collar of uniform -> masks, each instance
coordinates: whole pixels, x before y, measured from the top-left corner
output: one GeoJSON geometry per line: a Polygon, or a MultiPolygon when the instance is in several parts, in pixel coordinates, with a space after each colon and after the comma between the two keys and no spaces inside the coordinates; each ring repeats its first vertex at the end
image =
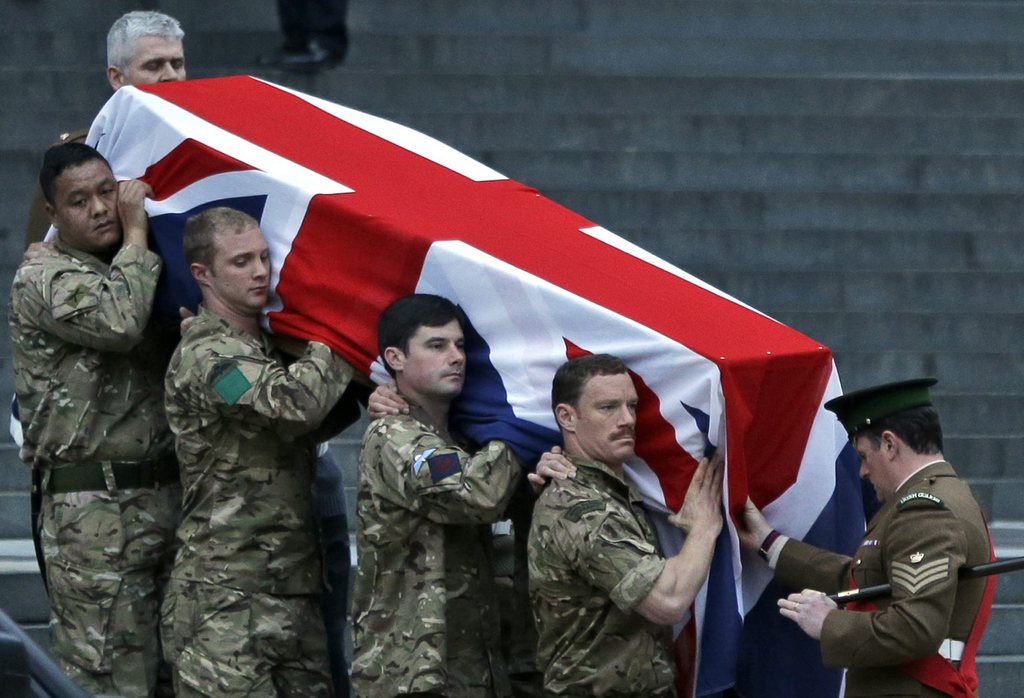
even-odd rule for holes
{"type": "Polygon", "coordinates": [[[897,489],[895,494],[894,501],[899,499],[903,495],[908,493],[923,481],[931,477],[939,477],[956,476],[956,473],[951,464],[943,460],[939,460],[925,466],[914,473],[902,484],[897,489]]]}
{"type": "Polygon", "coordinates": [[[577,466],[577,478],[582,473],[587,477],[591,477],[605,481],[616,490],[631,499],[639,499],[628,483],[621,478],[606,464],[596,460],[567,454],[568,459],[577,466]]]}
{"type": "Polygon", "coordinates": [[[109,269],[109,264],[92,254],[78,249],[71,246],[58,235],[54,240],[54,246],[56,250],[64,254],[68,255],[92,268],[105,272],[109,269]]]}
{"type": "Polygon", "coordinates": [[[215,334],[220,335],[227,335],[250,344],[257,344],[266,356],[274,356],[276,351],[270,342],[265,332],[261,330],[258,338],[239,328],[200,304],[197,315],[185,334],[190,336],[195,335],[203,336],[215,334]]]}
{"type": "Polygon", "coordinates": [[[436,424],[422,407],[403,396],[409,406],[409,416],[415,419],[424,425],[429,427],[433,430],[447,442],[453,444],[458,443],[449,432],[447,425],[442,425],[436,424]]]}

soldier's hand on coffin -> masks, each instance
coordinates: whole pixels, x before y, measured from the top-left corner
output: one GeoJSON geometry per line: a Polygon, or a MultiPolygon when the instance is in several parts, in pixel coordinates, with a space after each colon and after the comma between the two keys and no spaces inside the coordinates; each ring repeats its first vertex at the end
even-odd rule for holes
{"type": "Polygon", "coordinates": [[[688,533],[699,527],[713,530],[716,536],[722,525],[721,500],[723,469],[722,458],[714,457],[701,459],[691,481],[680,510],[669,517],[669,522],[688,533]]]}
{"type": "Polygon", "coordinates": [[[368,415],[372,421],[388,415],[408,414],[409,410],[408,402],[398,393],[397,388],[392,381],[378,386],[369,397],[367,407],[368,415]]]}
{"type": "Polygon", "coordinates": [[[737,532],[740,543],[746,549],[757,550],[773,529],[766,519],[748,496],[744,506],[741,517],[737,521],[737,532]]]}
{"type": "Polygon", "coordinates": [[[140,180],[128,180],[118,183],[118,213],[121,223],[123,235],[122,246],[133,244],[148,250],[148,218],[144,206],[144,199],[153,195],[151,187],[140,180]]]}
{"type": "Polygon", "coordinates": [[[535,494],[539,494],[550,479],[564,479],[574,477],[576,472],[576,467],[563,455],[560,446],[553,446],[551,450],[542,454],[533,473],[528,473],[527,478],[535,494]]]}

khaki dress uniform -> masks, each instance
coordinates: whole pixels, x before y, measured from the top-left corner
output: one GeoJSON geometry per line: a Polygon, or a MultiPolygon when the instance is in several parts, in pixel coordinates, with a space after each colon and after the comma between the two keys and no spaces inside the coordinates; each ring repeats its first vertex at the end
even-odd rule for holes
{"type": "Polygon", "coordinates": [[[877,611],[839,611],[828,614],[821,632],[821,651],[825,665],[848,667],[846,694],[848,698],[883,696],[941,696],[946,695],[923,685],[899,668],[901,664],[934,654],[938,647],[947,659],[957,660],[978,615],[986,582],[984,578],[957,583],[957,573],[960,566],[981,564],[990,561],[990,543],[983,516],[966,483],[959,479],[949,462],[937,461],[914,474],[870,521],[862,543],[852,558],[825,551],[795,540],[785,542],[775,568],[775,580],[793,589],[812,588],[828,593],[886,583],[892,584],[892,597],[877,602],[877,611]]]}

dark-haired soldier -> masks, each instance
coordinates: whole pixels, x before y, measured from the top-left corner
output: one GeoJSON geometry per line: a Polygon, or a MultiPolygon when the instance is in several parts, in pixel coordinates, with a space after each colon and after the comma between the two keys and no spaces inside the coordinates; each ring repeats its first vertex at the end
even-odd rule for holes
{"type": "Polygon", "coordinates": [[[494,440],[473,451],[448,431],[449,404],[462,392],[466,366],[463,313],[449,300],[430,294],[416,294],[398,299],[383,312],[378,323],[378,347],[386,368],[395,379],[398,393],[409,404],[409,414],[389,415],[372,422],[364,437],[360,457],[357,546],[358,558],[352,613],[354,636],[352,684],[362,698],[382,698],[395,696],[502,697],[510,695],[509,682],[500,656],[498,615],[492,583],[490,523],[501,519],[520,475],[520,464],[506,443],[494,440]]]}
{"type": "Polygon", "coordinates": [[[58,233],[53,252],[25,262],[16,272],[12,288],[9,320],[15,383],[24,435],[21,457],[42,474],[42,537],[51,602],[52,649],[67,674],[95,693],[143,696],[154,692],[160,653],[157,630],[159,597],[171,555],[181,496],[172,438],[163,410],[163,375],[171,347],[162,346],[159,332],[148,322],[162,260],[147,247],[148,222],[142,203],[150,188],[138,180],[117,183],[107,162],[95,150],[78,142],[52,147],[46,154],[39,179],[49,216],[58,233]]]}
{"type": "Polygon", "coordinates": [[[824,664],[848,668],[846,694],[850,698],[874,696],[974,696],[978,684],[973,658],[991,608],[994,577],[958,582],[956,573],[961,566],[982,564],[991,560],[991,546],[983,516],[968,487],[942,455],[942,431],[928,391],[935,379],[916,379],[853,392],[825,404],[843,423],[861,460],[860,474],[871,482],[884,505],[868,524],[864,539],[853,558],[822,550],[774,532],[756,507],[748,500],[739,537],[745,547],[758,550],[773,568],[776,582],[802,591],[779,600],[780,614],[796,622],[810,637],[820,640],[824,664]],[[873,604],[850,604],[842,611],[823,594],[887,583],[892,584],[892,597],[873,604]]]}

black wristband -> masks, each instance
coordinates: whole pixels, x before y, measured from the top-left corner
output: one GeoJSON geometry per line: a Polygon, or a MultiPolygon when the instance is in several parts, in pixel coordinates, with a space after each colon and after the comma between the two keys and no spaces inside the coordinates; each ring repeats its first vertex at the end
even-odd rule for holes
{"type": "Polygon", "coordinates": [[[769,558],[769,551],[772,545],[781,534],[776,530],[773,529],[763,540],[758,550],[759,556],[767,562],[769,558]]]}

